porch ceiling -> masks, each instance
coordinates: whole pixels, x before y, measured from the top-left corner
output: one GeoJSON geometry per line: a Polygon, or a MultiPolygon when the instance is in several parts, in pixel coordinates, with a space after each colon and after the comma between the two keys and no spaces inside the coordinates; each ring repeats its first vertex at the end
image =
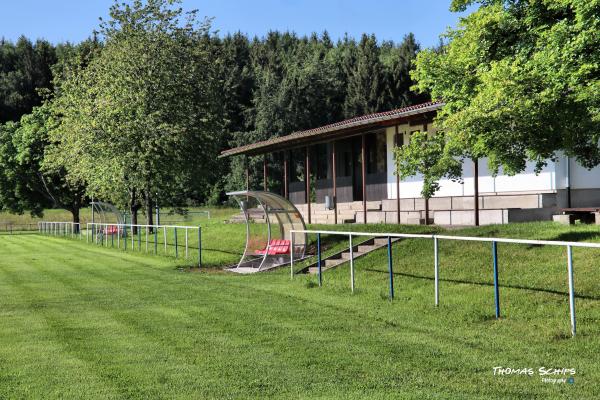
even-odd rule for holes
{"type": "Polygon", "coordinates": [[[349,136],[375,128],[388,126],[408,121],[413,120],[415,116],[426,117],[428,113],[433,113],[444,105],[442,102],[430,102],[393,110],[361,116],[312,129],[295,132],[291,134],[222,151],[220,157],[225,157],[235,155],[254,155],[261,154],[277,150],[282,150],[303,145],[314,143],[325,140],[334,139],[349,136]]]}

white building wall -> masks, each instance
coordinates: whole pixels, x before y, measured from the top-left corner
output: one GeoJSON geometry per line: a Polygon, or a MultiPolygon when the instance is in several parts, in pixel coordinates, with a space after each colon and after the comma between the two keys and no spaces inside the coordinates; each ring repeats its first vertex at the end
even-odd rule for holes
{"type": "MultiPolygon", "coordinates": [[[[550,160],[539,174],[535,174],[535,163],[531,162],[527,163],[526,169],[521,173],[513,176],[509,176],[500,172],[495,178],[488,168],[487,159],[480,159],[479,164],[479,187],[480,193],[542,192],[549,192],[557,189],[557,166],[550,160]]],[[[440,180],[440,189],[434,197],[463,196],[470,196],[474,194],[474,166],[472,161],[466,159],[463,163],[463,182],[454,182],[448,179],[440,180]]],[[[393,154],[395,127],[390,127],[386,129],[387,141],[387,179],[388,199],[396,199],[396,178],[394,174],[395,166],[393,154]]],[[[422,183],[422,177],[418,175],[401,181],[400,188],[400,198],[416,198],[421,197],[422,183]]],[[[572,187],[576,179],[579,185],[583,185],[595,179],[597,183],[596,187],[600,187],[600,167],[589,173],[578,169],[575,175],[572,167],[572,187]]],[[[408,143],[410,131],[416,128],[401,124],[398,128],[399,132],[404,132],[404,143],[408,143]]]]}
{"type": "MultiPolygon", "coordinates": [[[[571,158],[569,163],[570,167],[570,183],[571,189],[595,189],[600,188],[600,166],[589,170],[580,165],[575,159],[571,158]]],[[[567,185],[567,181],[566,177],[567,173],[567,161],[566,157],[560,157],[556,164],[556,189],[566,189],[567,185]]]]}

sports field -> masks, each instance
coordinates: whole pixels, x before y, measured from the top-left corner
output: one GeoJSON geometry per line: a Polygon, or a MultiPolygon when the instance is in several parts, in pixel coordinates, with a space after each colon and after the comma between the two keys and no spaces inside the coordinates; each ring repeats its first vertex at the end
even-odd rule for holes
{"type": "MultiPolygon", "coordinates": [[[[321,289],[310,276],[289,277],[289,270],[245,276],[224,273],[215,268],[189,272],[184,262],[165,257],[126,253],[66,239],[27,235],[0,235],[0,399],[29,398],[374,398],[387,399],[598,398],[600,375],[600,292],[597,251],[576,248],[574,257],[577,297],[578,337],[570,339],[565,256],[563,249],[512,245],[499,246],[502,318],[495,321],[490,252],[488,244],[441,243],[441,305],[436,309],[433,304],[433,259],[430,241],[406,240],[394,246],[396,300],[388,301],[386,252],[373,253],[357,262],[357,293],[350,294],[348,267],[325,272],[321,289]],[[537,369],[575,368],[574,383],[544,383],[537,369]],[[532,368],[534,375],[493,376],[493,367],[532,368]]],[[[591,226],[567,227],[550,224],[523,224],[451,231],[456,234],[491,235],[545,239],[600,241],[600,230],[591,226]]],[[[220,234],[238,235],[241,226],[225,226],[220,234]]],[[[205,246],[218,249],[218,239],[207,234],[205,246]]],[[[400,227],[404,230],[423,231],[425,227],[400,227]]],[[[377,229],[376,225],[352,229],[377,229]]],[[[342,244],[329,242],[331,249],[342,244]]]]}

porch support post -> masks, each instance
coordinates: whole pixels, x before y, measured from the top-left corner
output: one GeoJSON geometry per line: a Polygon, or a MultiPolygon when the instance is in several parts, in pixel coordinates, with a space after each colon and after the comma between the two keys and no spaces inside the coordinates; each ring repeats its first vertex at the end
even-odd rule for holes
{"type": "Polygon", "coordinates": [[[335,147],[336,142],[332,141],[331,145],[332,157],[332,178],[333,192],[332,197],[334,208],[334,224],[337,224],[337,218],[338,220],[337,211],[337,184],[336,179],[337,175],[336,158],[336,145],[335,147]]]}
{"type": "MultiPolygon", "coordinates": [[[[249,172],[248,159],[246,155],[245,160],[245,175],[246,185],[246,191],[249,191],[249,172]]],[[[155,223],[159,224],[158,219],[157,217],[157,222],[155,223]]]]}
{"type": "Polygon", "coordinates": [[[306,154],[305,161],[305,169],[306,199],[307,205],[308,223],[311,224],[311,202],[310,195],[311,191],[310,182],[310,155],[309,146],[307,146],[305,150],[306,154]]]}
{"type": "MultiPolygon", "coordinates": [[[[397,223],[400,224],[401,222],[401,215],[400,211],[401,211],[400,188],[400,178],[397,171],[397,166],[394,161],[394,169],[396,173],[396,186],[397,208],[397,223]]],[[[394,140],[396,147],[400,147],[403,143],[401,138],[399,135],[398,124],[395,127],[395,135],[394,140]]],[[[395,162],[395,157],[393,159],[395,162]]]]}
{"type": "Polygon", "coordinates": [[[266,153],[263,158],[263,185],[264,191],[267,191],[267,158],[266,153]]]}
{"type": "Polygon", "coordinates": [[[283,154],[283,165],[284,193],[284,198],[288,199],[288,151],[284,151],[283,154]]]}
{"type": "Polygon", "coordinates": [[[474,165],[474,216],[475,226],[479,226],[479,182],[478,159],[473,159],[474,165]]]}
{"type": "MultiPolygon", "coordinates": [[[[425,198],[424,200],[425,216],[425,225],[429,225],[429,198],[425,198]]],[[[429,124],[425,123],[423,125],[423,132],[427,133],[428,131],[428,125],[429,124]]]]}
{"type": "Polygon", "coordinates": [[[361,137],[361,161],[362,183],[362,195],[363,207],[364,223],[367,224],[367,215],[366,192],[366,139],[364,133],[361,137]]]}

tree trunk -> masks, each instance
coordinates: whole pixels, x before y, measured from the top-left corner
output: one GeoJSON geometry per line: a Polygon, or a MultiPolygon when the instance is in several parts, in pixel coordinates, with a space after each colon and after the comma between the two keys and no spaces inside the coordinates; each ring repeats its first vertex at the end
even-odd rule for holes
{"type": "Polygon", "coordinates": [[[136,225],[138,224],[138,212],[139,206],[137,205],[133,205],[130,210],[131,212],[131,218],[132,230],[132,234],[137,234],[138,228],[136,225]]]}
{"type": "Polygon", "coordinates": [[[74,225],[75,223],[73,232],[75,233],[79,233],[80,225],[79,226],[80,220],[80,207],[76,206],[72,208],[74,209],[69,210],[72,214],[72,218],[74,225]]]}
{"type": "MultiPolygon", "coordinates": [[[[136,192],[134,189],[131,193],[130,203],[131,221],[131,225],[137,225],[138,223],[138,211],[140,207],[137,201],[137,197],[136,192]]],[[[135,235],[138,231],[138,227],[136,226],[132,226],[131,232],[135,235]]]]}
{"type": "MultiPolygon", "coordinates": [[[[153,212],[154,214],[154,203],[149,193],[147,191],[146,196],[146,202],[145,200],[147,219],[147,224],[149,225],[153,225],[154,223],[153,212]]],[[[149,230],[151,234],[152,233],[154,232],[154,227],[150,226],[149,230]]]]}

